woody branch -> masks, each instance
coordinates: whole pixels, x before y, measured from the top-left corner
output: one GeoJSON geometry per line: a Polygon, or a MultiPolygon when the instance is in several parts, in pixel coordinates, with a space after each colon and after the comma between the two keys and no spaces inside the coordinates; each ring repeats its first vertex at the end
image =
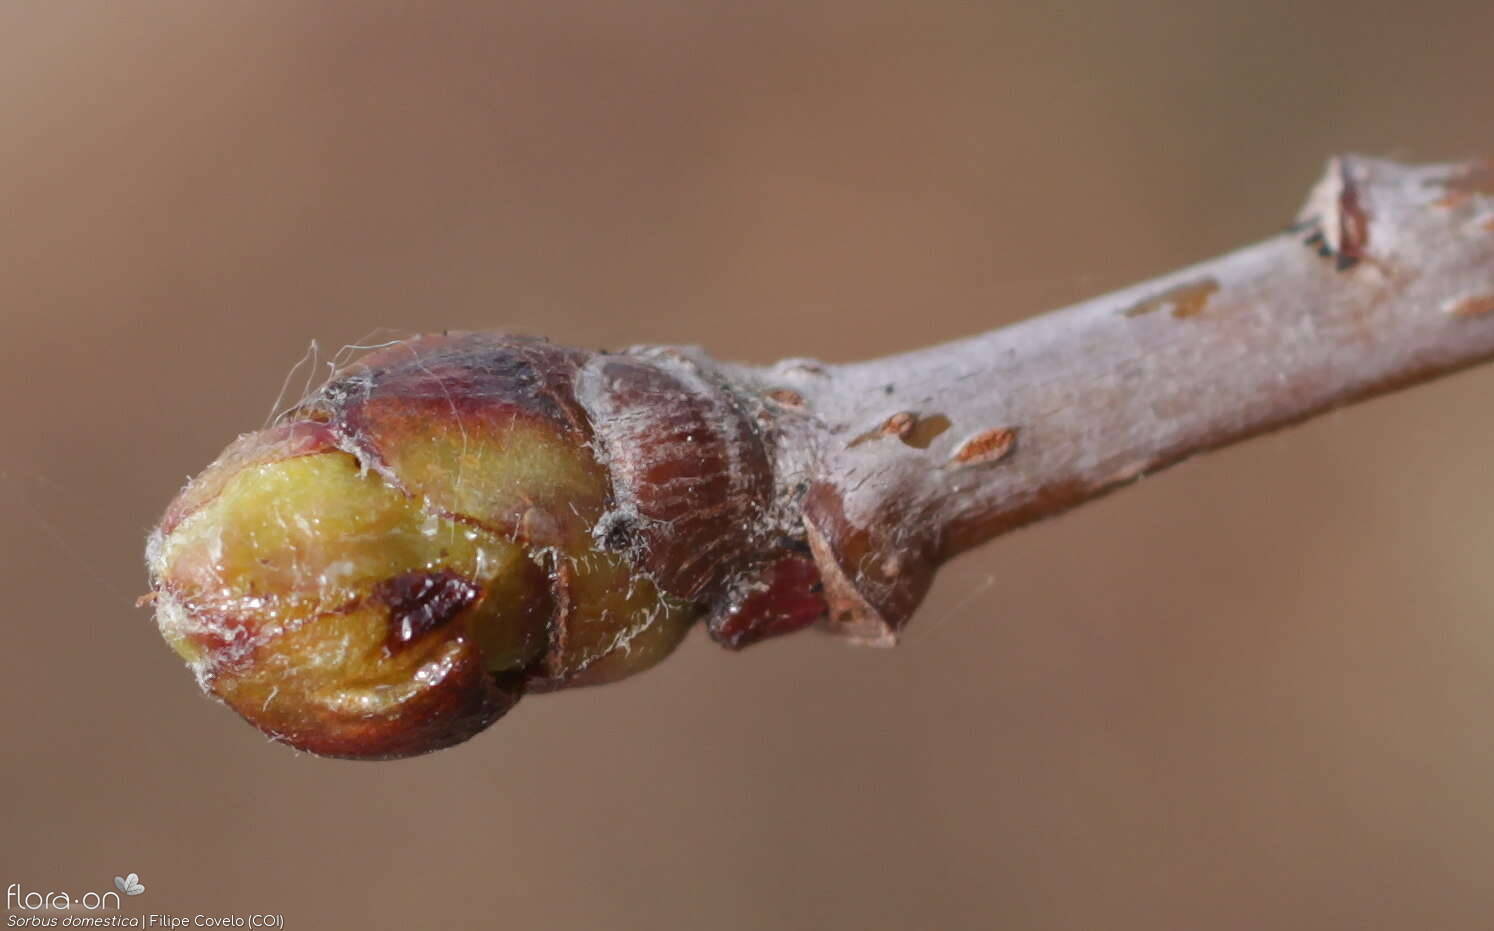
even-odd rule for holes
{"type": "Polygon", "coordinates": [[[1187,457],[1369,397],[1461,369],[1494,356],[1494,167],[1492,163],[1411,167],[1360,157],[1335,158],[1287,233],[1148,282],[969,339],[884,359],[837,367],[793,359],[765,369],[730,369],[732,379],[753,385],[771,410],[780,485],[803,487],[804,521],[826,588],[832,627],[867,642],[892,642],[922,596],[938,562],[998,534],[1063,511],[1187,457]]]}

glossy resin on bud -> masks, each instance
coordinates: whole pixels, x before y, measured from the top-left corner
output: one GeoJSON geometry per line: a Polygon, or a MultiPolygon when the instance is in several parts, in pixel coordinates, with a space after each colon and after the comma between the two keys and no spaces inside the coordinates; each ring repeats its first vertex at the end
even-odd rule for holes
{"type": "Polygon", "coordinates": [[[762,605],[764,573],[783,571],[753,557],[752,548],[768,538],[769,468],[753,426],[716,387],[699,381],[679,360],[646,361],[575,351],[512,336],[465,334],[414,338],[369,355],[268,429],[242,437],[182,491],[151,538],[147,553],[159,629],[204,687],[274,738],[317,754],[363,758],[405,757],[463,741],[504,714],[523,693],[613,681],[647,668],[671,652],[697,617],[719,615],[726,643],[803,626],[823,612],[812,574],[794,578],[792,596],[762,605]],[[755,603],[756,626],[741,618],[743,603],[755,603]]]}

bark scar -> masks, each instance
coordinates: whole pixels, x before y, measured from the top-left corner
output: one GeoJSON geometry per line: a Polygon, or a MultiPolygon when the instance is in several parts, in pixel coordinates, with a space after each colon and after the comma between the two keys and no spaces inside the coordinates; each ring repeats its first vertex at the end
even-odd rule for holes
{"type": "Polygon", "coordinates": [[[1015,446],[1018,430],[1012,426],[982,430],[968,438],[957,448],[948,464],[951,467],[965,467],[997,462],[1011,453],[1015,446]]]}
{"type": "Polygon", "coordinates": [[[894,414],[878,426],[858,436],[848,444],[848,448],[853,448],[867,442],[885,437],[896,437],[909,446],[919,449],[927,449],[933,440],[950,428],[951,422],[944,414],[919,415],[913,412],[903,411],[894,414]]]}
{"type": "Polygon", "coordinates": [[[1136,303],[1121,312],[1124,317],[1138,317],[1169,306],[1175,318],[1184,319],[1199,315],[1205,308],[1210,298],[1220,290],[1220,284],[1216,278],[1208,277],[1177,285],[1136,303]]]}
{"type": "Polygon", "coordinates": [[[1450,315],[1463,319],[1481,317],[1494,313],[1494,294],[1482,294],[1464,298],[1450,302],[1447,311],[1450,315]]]}

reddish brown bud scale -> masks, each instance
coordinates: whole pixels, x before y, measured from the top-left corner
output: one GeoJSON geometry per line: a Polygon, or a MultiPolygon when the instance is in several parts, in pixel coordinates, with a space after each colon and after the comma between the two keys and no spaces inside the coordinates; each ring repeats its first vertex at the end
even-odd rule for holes
{"type": "Polygon", "coordinates": [[[792,633],[805,628],[824,618],[827,611],[819,571],[812,558],[806,555],[791,554],[759,570],[757,574],[740,580],[728,602],[713,612],[708,621],[708,629],[713,639],[731,649],[739,649],[768,638],[792,633]]]}
{"type": "Polygon", "coordinates": [[[724,582],[761,544],[773,488],[767,457],[751,424],[725,392],[679,356],[662,353],[649,358],[599,354],[581,373],[576,391],[588,412],[612,481],[612,506],[599,522],[595,532],[606,548],[624,552],[668,593],[689,600],[714,600],[724,582]]]}
{"type": "MultiPolygon", "coordinates": [[[[307,416],[326,421],[341,445],[398,487],[438,511],[510,536],[537,527],[574,537],[585,533],[603,502],[605,478],[600,467],[587,457],[570,455],[571,450],[590,446],[592,438],[587,420],[569,388],[586,354],[528,338],[465,333],[415,337],[369,355],[288,416],[307,416]],[[519,430],[548,448],[546,481],[484,484],[463,479],[483,475],[495,459],[506,458],[506,443],[519,430]],[[538,506],[544,517],[525,522],[525,514],[538,506]]],[[[549,545],[560,541],[548,539],[530,542],[549,545]]]]}

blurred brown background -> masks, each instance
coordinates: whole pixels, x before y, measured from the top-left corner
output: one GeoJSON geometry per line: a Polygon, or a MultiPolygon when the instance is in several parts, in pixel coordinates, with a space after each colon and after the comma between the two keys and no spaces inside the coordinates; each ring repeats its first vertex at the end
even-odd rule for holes
{"type": "Polygon", "coordinates": [[[261,425],[286,373],[314,337],[327,356],[382,329],[515,328],[586,346],[689,341],[736,360],[807,354],[840,361],[979,332],[1272,234],[1290,219],[1326,155],[1340,151],[1436,161],[1494,152],[1494,7],[1485,2],[987,3],[762,2],[124,2],[0,3],[0,578],[5,636],[0,655],[0,883],[81,893],[135,870],[148,888],[130,912],[284,913],[288,928],[1486,928],[1494,924],[1494,524],[1489,513],[1491,368],[1392,397],[1187,465],[1059,520],[1006,538],[949,568],[898,651],[861,651],[810,633],[730,656],[697,636],[658,670],[620,686],[528,700],[490,733],[456,750],[393,765],[322,761],[273,745],[202,696],[131,600],[143,591],[142,539],[167,499],[238,432],[261,425]]]}

